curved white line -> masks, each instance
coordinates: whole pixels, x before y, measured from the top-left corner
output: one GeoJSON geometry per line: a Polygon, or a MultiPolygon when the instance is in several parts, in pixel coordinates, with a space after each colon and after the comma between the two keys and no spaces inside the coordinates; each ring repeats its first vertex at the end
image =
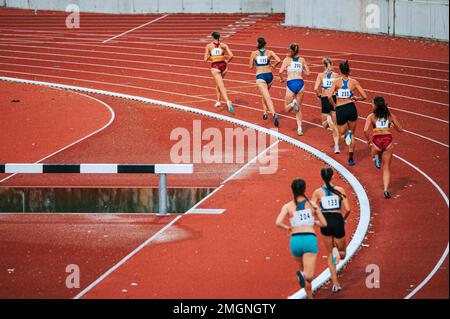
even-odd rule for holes
{"type": "MultiPolygon", "coordinates": [[[[83,141],[104,130],[108,127],[114,122],[115,118],[115,113],[114,111],[109,105],[102,101],[98,99],[82,93],[78,92],[72,92],[74,93],[88,98],[96,101],[103,105],[110,111],[111,115],[111,117],[107,124],[106,124],[97,130],[78,140],[68,145],[37,161],[33,164],[37,164],[55,155],[60,153],[69,148],[83,141]]],[[[10,179],[16,175],[18,175],[15,173],[11,175],[10,175],[5,178],[0,180],[0,184],[10,179]]],[[[55,87],[53,87],[57,89],[59,88],[55,87]]]]}
{"type": "MultiPolygon", "coordinates": [[[[99,72],[61,68],[48,67],[42,66],[30,65],[26,65],[33,68],[44,69],[84,73],[88,74],[105,75],[115,77],[129,78],[155,82],[174,84],[207,89],[213,89],[209,87],[196,84],[191,84],[183,82],[170,81],[164,80],[152,79],[141,77],[130,76],[121,74],[115,74],[99,72]]],[[[431,138],[422,135],[405,129],[405,133],[410,134],[437,144],[449,148],[449,145],[431,138]]],[[[37,74],[20,72],[5,70],[0,69],[2,71],[12,73],[35,75],[46,77],[54,77],[56,76],[37,74]]],[[[174,92],[169,92],[161,90],[147,89],[149,90],[167,93],[177,95],[183,96],[196,97],[194,95],[190,95],[182,94],[174,92]]],[[[259,97],[259,95],[254,93],[243,92],[239,91],[240,94],[252,96],[259,97]]],[[[23,66],[22,64],[6,63],[0,62],[0,65],[19,66],[23,66]]],[[[305,103],[303,105],[313,108],[320,109],[319,107],[305,103]]],[[[278,101],[285,101],[278,98],[273,97],[272,99],[278,101]]],[[[127,69],[131,69],[133,68],[121,67],[116,67],[114,68],[127,69]]],[[[70,63],[72,62],[58,61],[53,60],[56,62],[65,63],[70,63]]],[[[47,60],[33,59],[29,59],[30,60],[46,61],[47,60]]],[[[204,100],[209,100],[213,101],[212,99],[204,98],[204,100]]],[[[159,71],[162,73],[170,74],[171,73],[159,71]]],[[[83,65],[83,63],[71,63],[74,64],[79,64],[83,65]]],[[[248,82],[238,81],[243,83],[248,84],[248,82]]],[[[358,118],[365,121],[365,119],[361,117],[358,118]]],[[[108,67],[110,66],[98,65],[104,67],[108,67]]],[[[229,92],[233,92],[235,90],[229,90],[229,92]]],[[[173,76],[176,73],[172,73],[173,76]]]]}
{"type": "MultiPolygon", "coordinates": [[[[338,266],[339,269],[344,266],[357,251],[362,243],[368,230],[370,219],[370,206],[368,197],[362,185],[350,171],[337,161],[327,155],[308,145],[276,131],[272,130],[241,120],[211,112],[172,103],[168,103],[156,100],[135,96],[94,89],[44,82],[33,81],[21,79],[5,77],[0,77],[0,80],[60,88],[63,89],[74,90],[134,100],[193,113],[219,120],[228,122],[255,130],[277,138],[312,154],[324,162],[335,168],[352,187],[356,194],[359,202],[360,210],[360,219],[356,230],[347,248],[347,256],[338,266]]],[[[313,289],[315,290],[328,281],[330,277],[328,269],[319,275],[313,282],[313,289]]],[[[294,297],[300,298],[306,295],[303,289],[294,295],[294,297]]]]}

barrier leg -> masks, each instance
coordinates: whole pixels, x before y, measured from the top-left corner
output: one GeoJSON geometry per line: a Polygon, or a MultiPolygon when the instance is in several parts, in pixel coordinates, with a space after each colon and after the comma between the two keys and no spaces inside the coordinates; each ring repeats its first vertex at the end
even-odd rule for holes
{"type": "Polygon", "coordinates": [[[167,178],[166,174],[160,174],[159,177],[159,214],[166,214],[168,213],[167,202],[167,178]]]}

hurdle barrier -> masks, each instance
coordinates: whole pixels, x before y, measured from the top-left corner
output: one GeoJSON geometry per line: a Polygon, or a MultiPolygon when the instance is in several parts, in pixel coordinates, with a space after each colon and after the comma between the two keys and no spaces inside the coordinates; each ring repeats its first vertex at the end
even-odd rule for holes
{"type": "Polygon", "coordinates": [[[0,173],[9,174],[159,174],[159,180],[158,188],[159,198],[159,214],[167,214],[168,210],[167,199],[168,201],[167,184],[167,174],[173,174],[177,175],[182,174],[193,174],[195,167],[191,164],[48,164],[38,163],[34,164],[18,163],[8,163],[6,164],[0,164],[0,173]]]}

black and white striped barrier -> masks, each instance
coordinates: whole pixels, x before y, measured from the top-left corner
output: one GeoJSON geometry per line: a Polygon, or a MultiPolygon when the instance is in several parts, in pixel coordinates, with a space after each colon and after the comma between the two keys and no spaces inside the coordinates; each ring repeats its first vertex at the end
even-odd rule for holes
{"type": "Polygon", "coordinates": [[[159,214],[167,214],[167,174],[193,174],[194,168],[192,164],[45,164],[41,163],[35,164],[11,163],[7,164],[0,164],[0,173],[11,174],[159,174],[159,214]]]}

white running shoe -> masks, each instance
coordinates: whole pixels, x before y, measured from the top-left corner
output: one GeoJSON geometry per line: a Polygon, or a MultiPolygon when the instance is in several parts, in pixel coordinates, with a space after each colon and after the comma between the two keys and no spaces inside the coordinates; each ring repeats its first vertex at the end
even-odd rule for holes
{"type": "Polygon", "coordinates": [[[334,153],[336,154],[340,154],[341,150],[340,152],[340,148],[339,145],[335,145],[334,149],[334,153]]]}
{"type": "Polygon", "coordinates": [[[215,107],[220,107],[221,106],[221,102],[219,101],[218,100],[214,106],[215,107]]]}
{"type": "Polygon", "coordinates": [[[342,289],[343,288],[337,285],[333,285],[332,287],[332,291],[333,293],[337,293],[341,291],[342,289]]]}
{"type": "Polygon", "coordinates": [[[297,131],[297,135],[299,136],[303,136],[304,134],[301,128],[298,128],[297,131]]]}

